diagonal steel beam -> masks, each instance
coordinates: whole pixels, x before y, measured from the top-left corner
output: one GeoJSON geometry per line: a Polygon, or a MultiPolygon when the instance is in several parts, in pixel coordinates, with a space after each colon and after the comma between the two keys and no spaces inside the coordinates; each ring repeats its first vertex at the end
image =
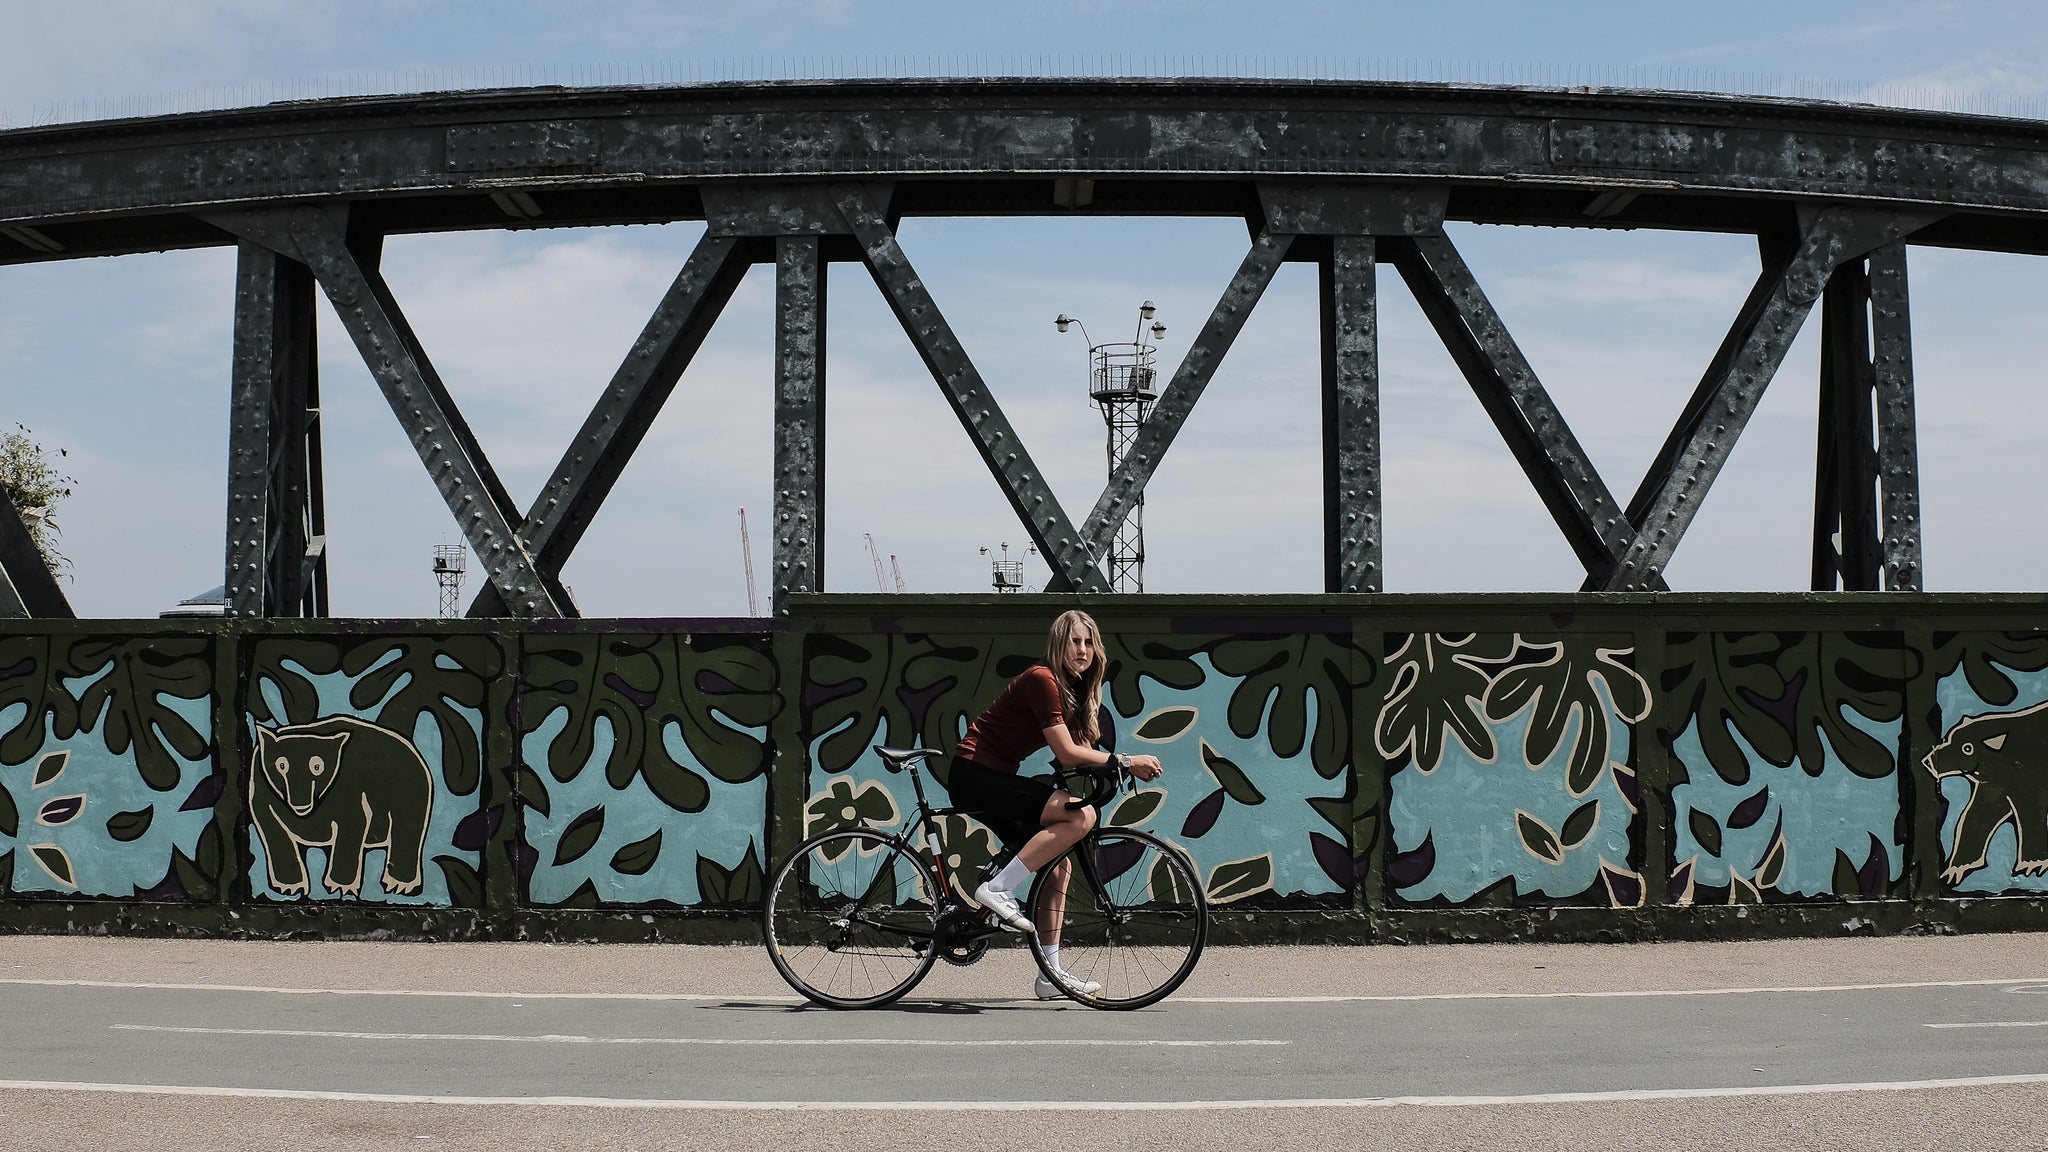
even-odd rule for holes
{"type": "MultiPolygon", "coordinates": [[[[519,540],[542,573],[556,579],[749,268],[752,260],[742,240],[706,234],[691,253],[519,526],[519,540]]],[[[471,617],[504,615],[504,603],[494,583],[481,590],[467,612],[471,617]]],[[[562,605],[571,614],[575,608],[565,601],[562,605]]]]}
{"type": "Polygon", "coordinates": [[[861,249],[863,262],[977,447],[1000,488],[1041,553],[1054,566],[1054,576],[1084,590],[1105,591],[1108,585],[1095,559],[1105,551],[1106,539],[1091,549],[1084,544],[1024,446],[908,260],[890,229],[857,184],[834,184],[832,195],[861,249]]]}
{"type": "Polygon", "coordinates": [[[1939,219],[1941,215],[1833,207],[1799,209],[1799,241],[1783,264],[1766,266],[1718,352],[1629,505],[1627,517],[1637,536],[1604,585],[1605,591],[1648,590],[1662,577],[1670,558],[1805,319],[1838,265],[1895,242],[1939,219]]]}
{"type": "Polygon", "coordinates": [[[0,617],[75,618],[75,614],[43,558],[25,521],[7,493],[0,490],[0,617]]]}
{"type": "Polygon", "coordinates": [[[1384,241],[1389,256],[1587,572],[1590,582],[1604,582],[1634,540],[1620,507],[1450,239],[1440,233],[1384,241]]]}
{"type": "Polygon", "coordinates": [[[566,597],[557,582],[542,575],[516,535],[520,520],[509,496],[444,387],[378,271],[363,266],[347,244],[345,219],[311,208],[271,213],[225,213],[207,217],[216,226],[293,258],[311,268],[465,536],[483,571],[517,617],[559,618],[566,597]]]}
{"type": "Polygon", "coordinates": [[[1869,255],[1869,283],[1874,354],[1882,564],[1885,590],[1918,592],[1923,586],[1921,533],[1914,384],[1906,251],[1904,244],[1893,243],[1875,249],[1869,255]]]}
{"type": "Polygon", "coordinates": [[[1269,231],[1259,234],[1172,378],[1105,487],[1082,530],[1084,546],[1090,555],[1104,554],[1117,528],[1142,496],[1163,455],[1184,424],[1221,361],[1292,246],[1294,234],[1269,231]]]}

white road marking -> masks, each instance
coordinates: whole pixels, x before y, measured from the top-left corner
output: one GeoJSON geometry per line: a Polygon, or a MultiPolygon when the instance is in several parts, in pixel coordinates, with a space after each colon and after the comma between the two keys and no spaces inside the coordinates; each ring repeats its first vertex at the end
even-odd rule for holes
{"type": "Polygon", "coordinates": [[[2048,1021],[1989,1021],[1985,1022],[1932,1023],[1923,1025],[1930,1028],[1941,1029],[1992,1028],[2039,1027],[2048,1027],[2048,1021]]]}
{"type": "Polygon", "coordinates": [[[1187,1112],[1202,1111],[1537,1105],[1816,1095],[2048,1084],[2048,1073],[1920,1080],[1705,1088],[1682,1088],[1500,1095],[1430,1096],[1255,1100],[1133,1101],[1123,1100],[975,1101],[770,1101],[548,1096],[484,1096],[375,1093],[209,1086],[15,1080],[0,1080],[0,1091],[21,1090],[305,1100],[313,1101],[506,1107],[533,1106],[631,1110],[734,1111],[1094,1112],[1187,1112]]]}
{"type": "Polygon", "coordinates": [[[1403,1002],[1457,1000],[1604,999],[1841,992],[2020,985],[2034,984],[2038,978],[1946,981],[1927,981],[1806,986],[1762,986],[1685,989],[1587,990],[1540,992],[1455,992],[1422,994],[1265,996],[1261,997],[1174,997],[1174,1003],[1296,1003],[1403,1002]]]}
{"type": "MultiPolygon", "coordinates": [[[[2042,977],[1824,985],[1531,992],[1455,992],[1420,994],[1261,996],[1174,996],[1172,1004],[1303,1004],[1483,1000],[1644,998],[2012,986],[2006,991],[2048,991],[2042,977]]],[[[469,990],[334,988],[16,978],[0,978],[1,985],[180,991],[233,992],[252,994],[472,998],[527,1000],[803,1003],[802,997],[787,995],[597,992],[536,992],[469,990]]],[[[949,998],[961,1002],[1009,1002],[1029,997],[949,998]]]]}
{"type": "Polygon", "coordinates": [[[537,1043],[711,1046],[899,1046],[926,1047],[1183,1047],[1288,1046],[1294,1041],[1278,1039],[1243,1039],[1201,1040],[1056,1038],[1036,1039],[767,1038],[610,1037],[554,1034],[536,1035],[367,1032],[282,1029],[165,1026],[133,1024],[113,1024],[110,1030],[236,1036],[258,1036],[382,1041],[491,1041],[537,1043]]]}

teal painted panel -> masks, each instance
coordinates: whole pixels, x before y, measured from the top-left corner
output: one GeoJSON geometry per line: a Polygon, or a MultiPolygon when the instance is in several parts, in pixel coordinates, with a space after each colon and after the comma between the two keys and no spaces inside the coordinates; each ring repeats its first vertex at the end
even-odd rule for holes
{"type": "Polygon", "coordinates": [[[1649,687],[1633,667],[1633,643],[1627,635],[1414,633],[1388,635],[1382,680],[1388,688],[1374,732],[1378,751],[1389,768],[1389,821],[1395,854],[1388,864],[1388,886],[1400,903],[1425,906],[1459,906],[1475,902],[1576,903],[1639,907],[1645,896],[1640,870],[1640,798],[1634,768],[1634,725],[1649,712],[1649,687]]]}
{"type": "Polygon", "coordinates": [[[214,766],[212,642],[201,637],[12,637],[0,642],[0,667],[15,674],[0,684],[0,862],[0,890],[32,897],[107,897],[161,901],[210,900],[218,889],[221,850],[212,807],[223,783],[214,766]]]}
{"type": "Polygon", "coordinates": [[[515,713],[521,760],[517,779],[522,833],[518,856],[525,899],[536,905],[567,907],[633,906],[758,907],[764,888],[764,847],[768,813],[769,724],[780,707],[774,660],[765,638],[651,634],[530,636],[525,640],[515,713]]]}

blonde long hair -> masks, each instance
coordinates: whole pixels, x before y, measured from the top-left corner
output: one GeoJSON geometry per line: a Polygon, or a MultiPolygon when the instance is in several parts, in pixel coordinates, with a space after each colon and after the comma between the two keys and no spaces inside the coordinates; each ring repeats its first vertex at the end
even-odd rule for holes
{"type": "Polygon", "coordinates": [[[1048,633],[1044,662],[1053,672],[1060,689],[1062,707],[1070,734],[1082,747],[1092,747],[1100,737],[1099,718],[1102,685],[1106,674],[1106,658],[1101,630],[1091,616],[1079,610],[1068,610],[1055,619],[1048,633]],[[1076,680],[1067,665],[1066,654],[1069,642],[1080,627],[1095,638],[1094,660],[1084,674],[1076,680]]]}

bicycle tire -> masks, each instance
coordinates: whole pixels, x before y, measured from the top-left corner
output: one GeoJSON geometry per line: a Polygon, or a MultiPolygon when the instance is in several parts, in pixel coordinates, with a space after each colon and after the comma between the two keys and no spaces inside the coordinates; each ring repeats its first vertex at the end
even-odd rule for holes
{"type": "Polygon", "coordinates": [[[1030,903],[1035,924],[1053,924],[1057,867],[1069,863],[1067,889],[1058,922],[1061,968],[1072,977],[1101,984],[1101,990],[1091,995],[1055,974],[1039,947],[1030,949],[1041,971],[1071,999],[1095,1009],[1130,1010],[1153,1004],[1176,990],[1192,972],[1206,943],[1209,910],[1200,877],[1184,853],[1154,835],[1129,828],[1098,828],[1034,878],[1030,903]]]}
{"type": "Polygon", "coordinates": [[[936,957],[934,939],[939,910],[937,877],[918,853],[899,837],[868,829],[839,829],[804,840],[777,868],[765,898],[762,923],[764,943],[776,971],[799,993],[819,1005],[840,1009],[879,1007],[893,1002],[914,988],[930,970],[936,957]]]}

